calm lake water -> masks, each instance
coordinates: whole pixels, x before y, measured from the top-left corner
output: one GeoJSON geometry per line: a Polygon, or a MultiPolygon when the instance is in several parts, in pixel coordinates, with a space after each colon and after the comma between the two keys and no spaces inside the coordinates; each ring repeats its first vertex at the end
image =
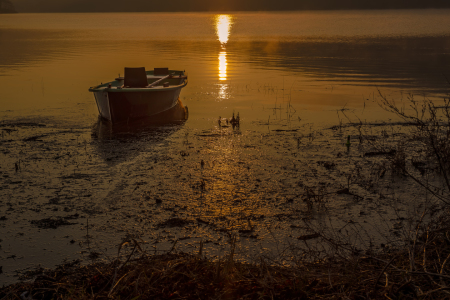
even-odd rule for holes
{"type": "MultiPolygon", "coordinates": [[[[0,16],[0,111],[2,131],[0,173],[0,261],[4,274],[0,274],[0,282],[13,282],[15,271],[40,264],[47,267],[87,254],[87,245],[105,254],[114,253],[116,246],[126,234],[137,234],[152,247],[170,248],[174,240],[182,238],[187,250],[197,249],[199,240],[209,242],[211,255],[219,255],[227,250],[227,234],[233,231],[241,233],[242,247],[262,253],[273,251],[274,239],[278,242],[299,234],[291,232],[302,228],[291,214],[298,214],[305,208],[295,200],[310,182],[312,186],[323,179],[336,187],[342,186],[341,174],[317,173],[310,168],[339,154],[346,134],[319,133],[321,128],[338,124],[340,119],[337,109],[348,109],[347,118],[371,121],[385,121],[392,118],[375,104],[380,91],[389,98],[401,100],[413,93],[417,99],[429,98],[440,102],[450,89],[450,10],[388,10],[384,11],[290,12],[218,14],[202,13],[149,13],[21,14],[0,16]],[[127,67],[186,69],[190,82],[182,91],[180,99],[189,109],[189,119],[181,125],[170,125],[141,130],[127,128],[117,131],[97,121],[98,111],[88,87],[112,80],[127,67]],[[76,225],[57,228],[39,227],[35,221],[46,218],[76,219],[76,225]],[[242,122],[239,131],[218,127],[218,117],[228,118],[239,112],[242,122]],[[167,223],[170,218],[189,220],[181,226],[167,223]],[[86,239],[88,217],[91,239],[86,239]],[[299,143],[309,133],[309,142],[299,143]],[[207,229],[192,225],[195,220],[207,229]]],[[[351,206],[343,200],[335,200],[330,207],[360,216],[363,208],[351,206]]]]}
{"type": "MultiPolygon", "coordinates": [[[[10,115],[30,115],[37,111],[41,114],[85,124],[96,118],[96,107],[86,87],[110,80],[123,71],[124,66],[144,66],[150,69],[156,66],[165,66],[175,69],[184,69],[188,72],[190,83],[183,91],[181,100],[191,108],[192,118],[217,117],[222,112],[274,105],[290,99],[294,107],[312,107],[317,110],[342,108],[345,104],[360,108],[379,86],[382,91],[410,93],[432,97],[449,92],[445,76],[449,77],[450,33],[449,10],[401,10],[397,11],[350,11],[326,12],[243,13],[220,15],[202,13],[70,14],[32,14],[2,15],[0,22],[0,74],[3,87],[0,92],[0,112],[11,111],[10,115]],[[266,96],[275,89],[277,98],[266,96]],[[54,109],[64,109],[60,113],[54,109]]],[[[245,112],[245,116],[255,119],[261,116],[245,112]]]]}

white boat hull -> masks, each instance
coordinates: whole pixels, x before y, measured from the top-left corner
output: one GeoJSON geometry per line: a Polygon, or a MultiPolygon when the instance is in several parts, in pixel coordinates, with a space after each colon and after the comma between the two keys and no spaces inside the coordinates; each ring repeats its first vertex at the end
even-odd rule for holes
{"type": "Polygon", "coordinates": [[[184,75],[184,71],[174,71],[165,69],[168,75],[155,75],[153,71],[148,71],[144,73],[144,82],[143,86],[136,87],[124,86],[124,78],[120,77],[113,81],[90,88],[89,91],[93,92],[95,98],[99,113],[101,117],[114,123],[129,121],[131,119],[148,118],[166,111],[176,106],[182,88],[187,85],[187,76],[184,75]]]}
{"type": "Polygon", "coordinates": [[[130,119],[134,119],[150,117],[156,115],[172,108],[176,105],[181,91],[181,87],[179,88],[166,91],[154,91],[150,92],[146,91],[140,92],[114,92],[102,91],[94,92],[95,98],[100,116],[103,118],[113,122],[117,122],[126,121],[130,119]]]}

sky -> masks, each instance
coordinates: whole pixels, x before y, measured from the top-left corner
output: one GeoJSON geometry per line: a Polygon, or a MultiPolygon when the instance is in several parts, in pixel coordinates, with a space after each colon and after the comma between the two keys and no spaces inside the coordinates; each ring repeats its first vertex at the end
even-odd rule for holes
{"type": "Polygon", "coordinates": [[[337,0],[231,0],[178,0],[162,1],[140,0],[10,0],[19,12],[111,12],[168,11],[212,11],[216,12],[225,11],[253,11],[282,10],[351,9],[372,9],[395,8],[450,8],[450,0],[337,0]]]}

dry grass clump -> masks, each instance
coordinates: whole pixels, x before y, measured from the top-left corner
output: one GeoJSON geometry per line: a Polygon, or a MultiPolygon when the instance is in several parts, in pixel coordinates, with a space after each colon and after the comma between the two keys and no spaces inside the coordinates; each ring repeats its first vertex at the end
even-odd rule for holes
{"type": "Polygon", "coordinates": [[[281,298],[306,298],[306,294],[302,290],[308,282],[297,280],[293,270],[280,267],[257,266],[236,263],[232,261],[212,262],[199,256],[182,253],[148,256],[142,257],[131,262],[121,268],[115,262],[108,264],[93,264],[88,266],[48,271],[38,277],[31,283],[19,283],[0,290],[0,297],[7,299],[20,299],[21,295],[35,299],[102,299],[106,298],[117,299],[236,299],[281,298]]]}
{"type": "Polygon", "coordinates": [[[234,239],[229,255],[218,261],[212,261],[197,255],[182,253],[170,253],[159,255],[148,255],[142,252],[140,257],[130,259],[138,246],[134,247],[124,262],[118,259],[110,263],[100,263],[83,266],[72,264],[61,266],[53,270],[42,271],[33,281],[19,283],[0,289],[0,299],[189,299],[442,299],[450,297],[450,277],[448,263],[450,256],[450,214],[445,213],[428,225],[419,222],[407,246],[401,249],[391,249],[387,247],[380,253],[350,254],[346,256],[331,256],[319,261],[311,261],[297,257],[293,266],[271,265],[263,258],[259,264],[238,263],[234,261],[234,239]]]}

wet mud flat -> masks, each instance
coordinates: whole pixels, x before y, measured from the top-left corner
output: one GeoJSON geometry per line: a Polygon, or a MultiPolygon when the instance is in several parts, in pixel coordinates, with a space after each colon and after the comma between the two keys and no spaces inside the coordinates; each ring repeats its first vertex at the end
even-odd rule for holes
{"type": "Polygon", "coordinates": [[[213,260],[223,258],[234,244],[234,260],[253,263],[263,257],[283,265],[289,265],[305,250],[317,257],[334,249],[323,240],[332,239],[356,253],[393,246],[401,244],[414,226],[414,222],[426,206],[437,212],[441,203],[434,200],[410,178],[399,172],[396,164],[407,160],[408,171],[439,186],[441,179],[426,161],[412,161],[424,151],[411,134],[407,123],[343,124],[331,127],[315,127],[310,124],[280,120],[247,122],[243,117],[240,126],[234,127],[222,120],[207,120],[203,129],[188,123],[151,126],[137,131],[126,126],[118,129],[100,121],[89,127],[65,128],[59,124],[20,122],[2,123],[0,186],[2,193],[0,205],[0,261],[2,282],[12,283],[21,275],[38,267],[51,268],[65,261],[80,259],[87,263],[99,260],[107,261],[116,255],[121,241],[134,239],[145,252],[156,254],[172,251],[199,252],[213,260]]]}

